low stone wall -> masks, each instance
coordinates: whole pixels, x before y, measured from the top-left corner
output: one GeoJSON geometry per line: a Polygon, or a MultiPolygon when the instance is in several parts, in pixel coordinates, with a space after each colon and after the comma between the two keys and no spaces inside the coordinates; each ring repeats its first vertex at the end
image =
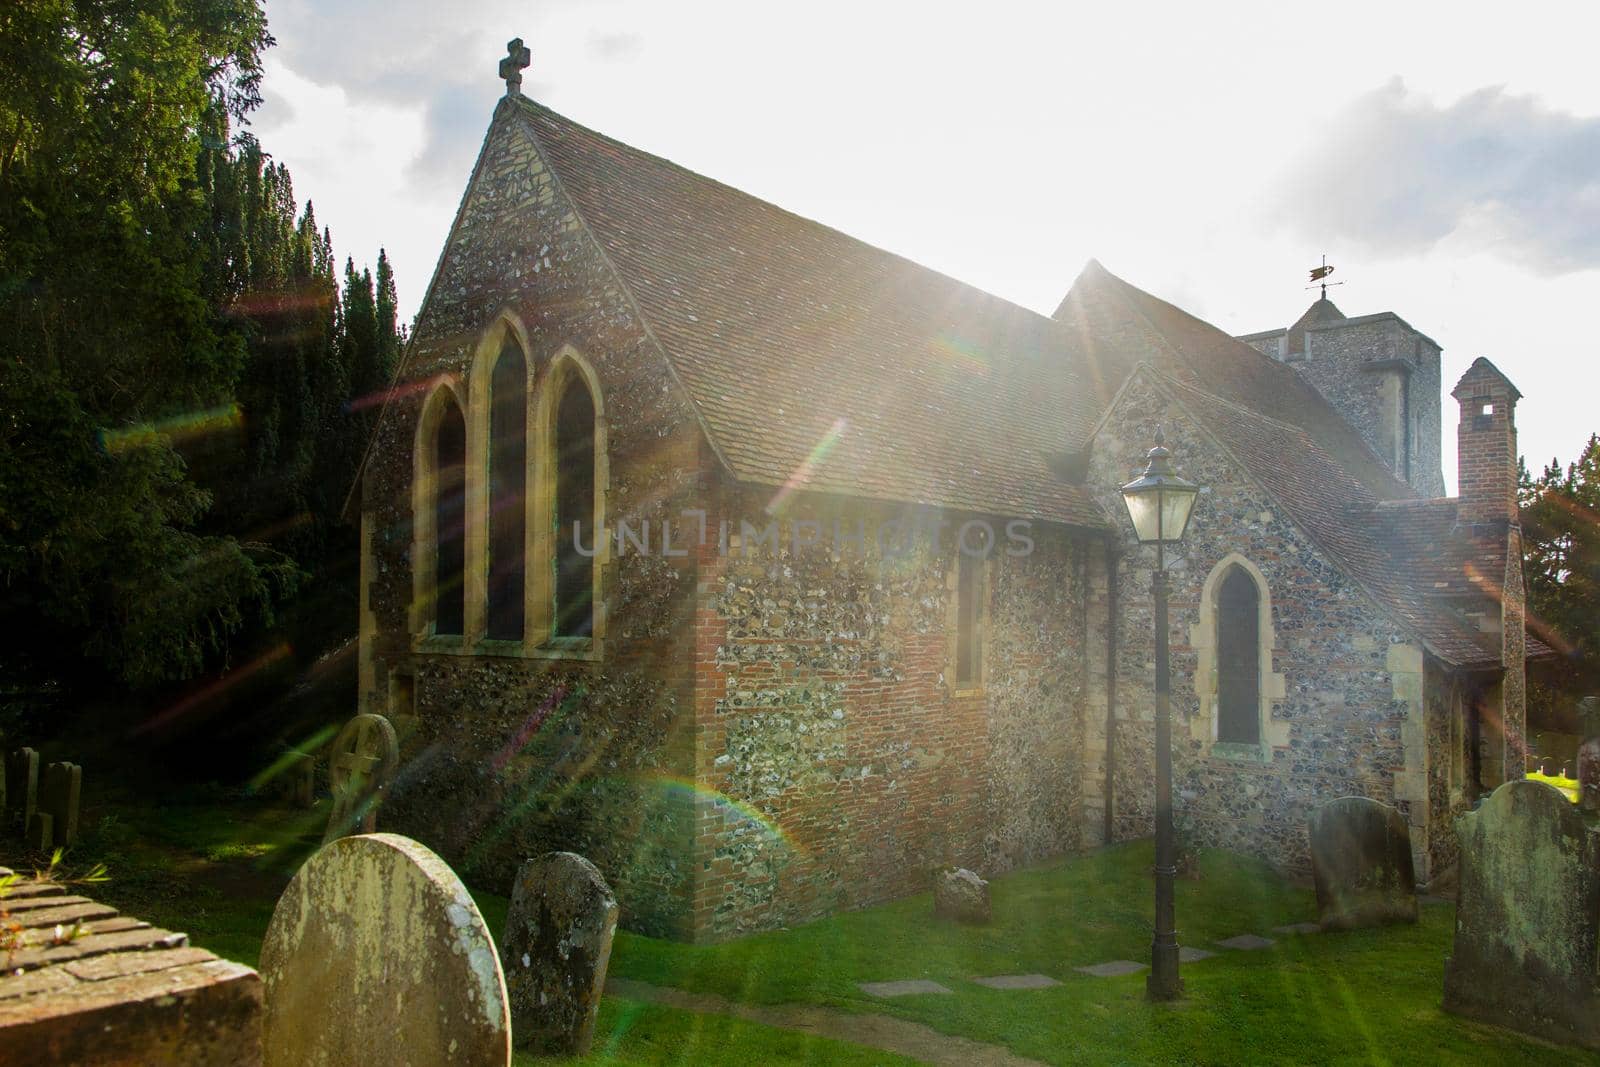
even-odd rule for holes
{"type": "MultiPolygon", "coordinates": [[[[179,1063],[201,1067],[250,1067],[261,1064],[261,982],[255,971],[188,944],[187,935],[157,928],[49,882],[24,879],[10,889],[0,905],[21,928],[17,945],[0,951],[0,1064],[179,1063]]],[[[0,878],[13,873],[0,867],[0,878]]]]}

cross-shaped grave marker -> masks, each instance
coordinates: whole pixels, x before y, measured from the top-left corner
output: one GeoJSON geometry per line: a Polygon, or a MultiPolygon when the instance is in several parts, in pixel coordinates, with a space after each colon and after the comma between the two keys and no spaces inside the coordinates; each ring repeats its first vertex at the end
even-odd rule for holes
{"type": "Polygon", "coordinates": [[[382,793],[397,768],[399,757],[396,733],[386,718],[375,714],[360,714],[349,721],[335,740],[329,752],[329,775],[333,801],[324,844],[352,833],[375,833],[377,808],[382,793]]]}

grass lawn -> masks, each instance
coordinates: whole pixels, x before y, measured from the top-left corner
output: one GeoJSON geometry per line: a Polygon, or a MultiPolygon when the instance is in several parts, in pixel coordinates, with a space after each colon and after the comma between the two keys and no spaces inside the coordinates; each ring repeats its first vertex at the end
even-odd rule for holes
{"type": "MultiPolygon", "coordinates": [[[[926,895],[716,946],[687,946],[619,932],[610,965],[612,975],[757,1005],[800,1004],[897,1016],[1050,1063],[1459,1063],[1594,1062],[1600,1059],[1446,1016],[1439,1007],[1444,956],[1450,951],[1453,907],[1425,903],[1419,925],[1361,932],[1279,936],[1270,927],[1314,918],[1310,891],[1292,886],[1255,861],[1215,851],[1201,855],[1198,878],[1178,880],[1179,939],[1196,947],[1246,931],[1277,938],[1275,947],[1253,952],[1229,952],[1183,967],[1187,996],[1176,1005],[1151,1005],[1143,999],[1143,974],[1104,980],[1076,974],[1072,967],[1115,959],[1147,960],[1152,896],[1150,845],[1141,841],[998,879],[992,885],[996,922],[981,929],[934,922],[926,895]],[[870,999],[858,981],[933,978],[954,994],[870,999]],[[1063,982],[1043,990],[996,991],[971,983],[973,976],[1038,972],[1063,982]]],[[[106,861],[113,881],[95,893],[141,918],[190,932],[195,943],[253,965],[276,897],[320,837],[323,815],[203,796],[197,803],[159,808],[119,808],[110,822],[101,819],[69,861],[106,861]]],[[[806,1063],[885,1064],[908,1062],[885,1052],[746,1021],[616,997],[604,999],[591,1063],[696,1064],[806,1063]]],[[[506,899],[474,892],[492,932],[503,928],[506,899]]]]}

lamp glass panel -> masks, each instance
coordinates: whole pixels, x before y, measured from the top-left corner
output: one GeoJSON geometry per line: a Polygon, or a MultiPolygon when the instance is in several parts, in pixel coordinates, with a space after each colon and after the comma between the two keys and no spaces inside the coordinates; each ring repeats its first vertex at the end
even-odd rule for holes
{"type": "Polygon", "coordinates": [[[1153,542],[1158,538],[1157,528],[1159,504],[1157,492],[1124,494],[1124,500],[1138,538],[1142,542],[1153,542]]]}
{"type": "Polygon", "coordinates": [[[1181,539],[1184,535],[1196,494],[1191,491],[1180,491],[1164,490],[1159,495],[1161,499],[1161,528],[1163,540],[1174,541],[1181,539]]]}

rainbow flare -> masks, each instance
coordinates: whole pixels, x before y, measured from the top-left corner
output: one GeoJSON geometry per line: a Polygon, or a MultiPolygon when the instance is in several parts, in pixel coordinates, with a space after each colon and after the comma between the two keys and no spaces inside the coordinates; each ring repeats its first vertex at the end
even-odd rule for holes
{"type": "Polygon", "coordinates": [[[779,513],[793,494],[810,483],[814,475],[842,438],[849,425],[845,418],[839,417],[829,428],[766,506],[765,510],[770,516],[779,513]]]}
{"type": "Polygon", "coordinates": [[[239,405],[235,403],[196,412],[181,414],[116,430],[101,429],[100,434],[101,446],[111,454],[133,448],[148,447],[163,439],[178,442],[238,427],[242,424],[242,414],[239,405]]]}

